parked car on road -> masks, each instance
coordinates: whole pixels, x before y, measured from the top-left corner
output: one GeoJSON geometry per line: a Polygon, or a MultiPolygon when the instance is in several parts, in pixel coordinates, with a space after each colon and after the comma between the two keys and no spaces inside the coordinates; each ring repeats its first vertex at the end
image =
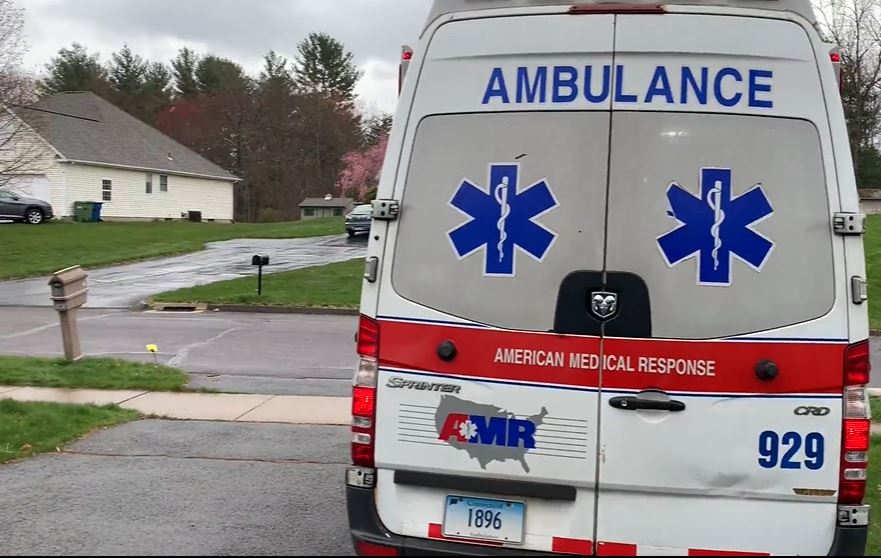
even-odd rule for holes
{"type": "Polygon", "coordinates": [[[8,219],[16,221],[22,221],[31,224],[40,224],[53,217],[52,205],[45,201],[37,199],[23,197],[13,192],[6,190],[0,190],[0,219],[8,219]]]}
{"type": "Polygon", "coordinates": [[[347,233],[350,237],[360,233],[370,233],[372,214],[372,204],[357,205],[346,217],[345,222],[345,226],[347,233]]]}

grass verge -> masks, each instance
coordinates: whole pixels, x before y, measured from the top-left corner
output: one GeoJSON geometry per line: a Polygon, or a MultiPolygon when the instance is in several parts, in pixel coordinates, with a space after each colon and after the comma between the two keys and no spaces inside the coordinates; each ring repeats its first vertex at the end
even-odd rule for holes
{"type": "Polygon", "coordinates": [[[864,239],[864,249],[867,269],[869,316],[871,330],[881,330],[881,215],[868,215],[866,222],[866,233],[864,239]]]}
{"type": "Polygon", "coordinates": [[[67,388],[120,389],[159,391],[182,391],[187,381],[187,377],[182,371],[167,367],[112,359],[88,358],[73,362],[60,359],[51,359],[28,357],[0,356],[0,385],[67,388]]]}
{"type": "MultiPolygon", "coordinates": [[[[871,505],[873,513],[877,510],[881,509],[881,436],[873,436],[872,438],[869,462],[868,480],[867,482],[865,503],[871,505]]],[[[870,521],[868,538],[865,555],[868,556],[877,556],[881,555],[881,522],[870,517],[870,521]]]]}
{"type": "Polygon", "coordinates": [[[247,277],[162,293],[153,298],[158,302],[177,302],[192,303],[199,302],[215,305],[249,305],[291,307],[358,308],[365,259],[360,258],[349,261],[265,275],[263,279],[263,295],[256,294],[256,277],[247,277]]]}
{"type": "Polygon", "coordinates": [[[138,419],[140,415],[135,411],[122,409],[114,406],[100,407],[94,406],[0,400],[0,463],[31,456],[40,453],[54,451],[71,442],[97,429],[116,425],[138,419]]]}
{"type": "Polygon", "coordinates": [[[279,223],[251,224],[236,224],[169,222],[146,223],[136,222],[73,223],[59,222],[36,226],[9,224],[0,225],[0,243],[3,247],[3,264],[0,268],[0,279],[8,279],[44,275],[72,265],[80,265],[87,269],[120,263],[198,251],[204,248],[206,242],[246,238],[294,238],[340,234],[344,232],[343,218],[331,218],[279,223]]]}

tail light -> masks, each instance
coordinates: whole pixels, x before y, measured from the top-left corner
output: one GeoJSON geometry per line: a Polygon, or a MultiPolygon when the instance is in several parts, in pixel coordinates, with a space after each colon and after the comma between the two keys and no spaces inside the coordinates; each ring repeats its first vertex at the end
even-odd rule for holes
{"type": "Polygon", "coordinates": [[[830,52],[830,60],[833,66],[838,84],[840,92],[843,87],[843,83],[841,65],[841,56],[839,47],[834,47],[830,52]]]}
{"type": "Polygon", "coordinates": [[[364,467],[374,467],[376,399],[376,389],[378,362],[379,334],[379,325],[374,319],[361,315],[357,340],[357,349],[360,357],[353,384],[352,403],[352,428],[351,451],[353,464],[364,467]]]}
{"type": "Polygon", "coordinates": [[[358,556],[397,556],[398,552],[396,548],[372,543],[360,540],[355,540],[355,546],[358,556]]]}
{"type": "Polygon", "coordinates": [[[412,48],[406,45],[402,47],[401,60],[399,64],[399,85],[398,89],[400,94],[407,71],[414,52],[412,48]]]}
{"type": "Polygon", "coordinates": [[[616,13],[637,14],[661,14],[665,13],[662,4],[623,3],[607,2],[595,3],[578,4],[574,5],[570,8],[568,13],[573,15],[588,14],[612,14],[616,13]]]}
{"type": "Polygon", "coordinates": [[[869,381],[870,365],[868,340],[847,347],[845,352],[844,377],[843,421],[839,491],[839,503],[850,505],[861,504],[865,494],[870,438],[870,407],[866,385],[869,381]]]}

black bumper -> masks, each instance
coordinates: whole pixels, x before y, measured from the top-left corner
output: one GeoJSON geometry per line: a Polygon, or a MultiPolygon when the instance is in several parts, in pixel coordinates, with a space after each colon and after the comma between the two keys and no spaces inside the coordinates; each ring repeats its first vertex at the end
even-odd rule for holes
{"type": "MultiPolygon", "coordinates": [[[[397,548],[400,556],[424,556],[441,555],[464,556],[554,556],[559,554],[527,551],[515,549],[472,545],[428,539],[401,536],[390,533],[380,521],[376,508],[373,489],[366,489],[347,486],[347,504],[350,529],[353,541],[362,541],[397,548]]],[[[868,529],[865,525],[860,527],[838,527],[828,556],[860,556],[864,555],[868,529]]]]}

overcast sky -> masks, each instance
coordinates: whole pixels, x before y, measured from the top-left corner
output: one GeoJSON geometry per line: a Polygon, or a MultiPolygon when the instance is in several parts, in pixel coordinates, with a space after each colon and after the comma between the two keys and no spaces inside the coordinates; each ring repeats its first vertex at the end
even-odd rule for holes
{"type": "Polygon", "coordinates": [[[430,0],[18,0],[19,5],[25,8],[25,31],[29,50],[24,59],[28,70],[40,72],[47,61],[62,47],[76,41],[86,46],[90,52],[99,52],[104,62],[126,42],[135,52],[151,60],[169,61],[181,46],[187,45],[202,53],[212,53],[238,61],[254,76],[260,71],[263,55],[272,49],[293,59],[296,44],[312,31],[323,31],[339,39],[354,53],[356,62],[366,73],[356,89],[367,110],[394,110],[397,94],[397,67],[401,45],[415,42],[428,11],[430,0]]]}

